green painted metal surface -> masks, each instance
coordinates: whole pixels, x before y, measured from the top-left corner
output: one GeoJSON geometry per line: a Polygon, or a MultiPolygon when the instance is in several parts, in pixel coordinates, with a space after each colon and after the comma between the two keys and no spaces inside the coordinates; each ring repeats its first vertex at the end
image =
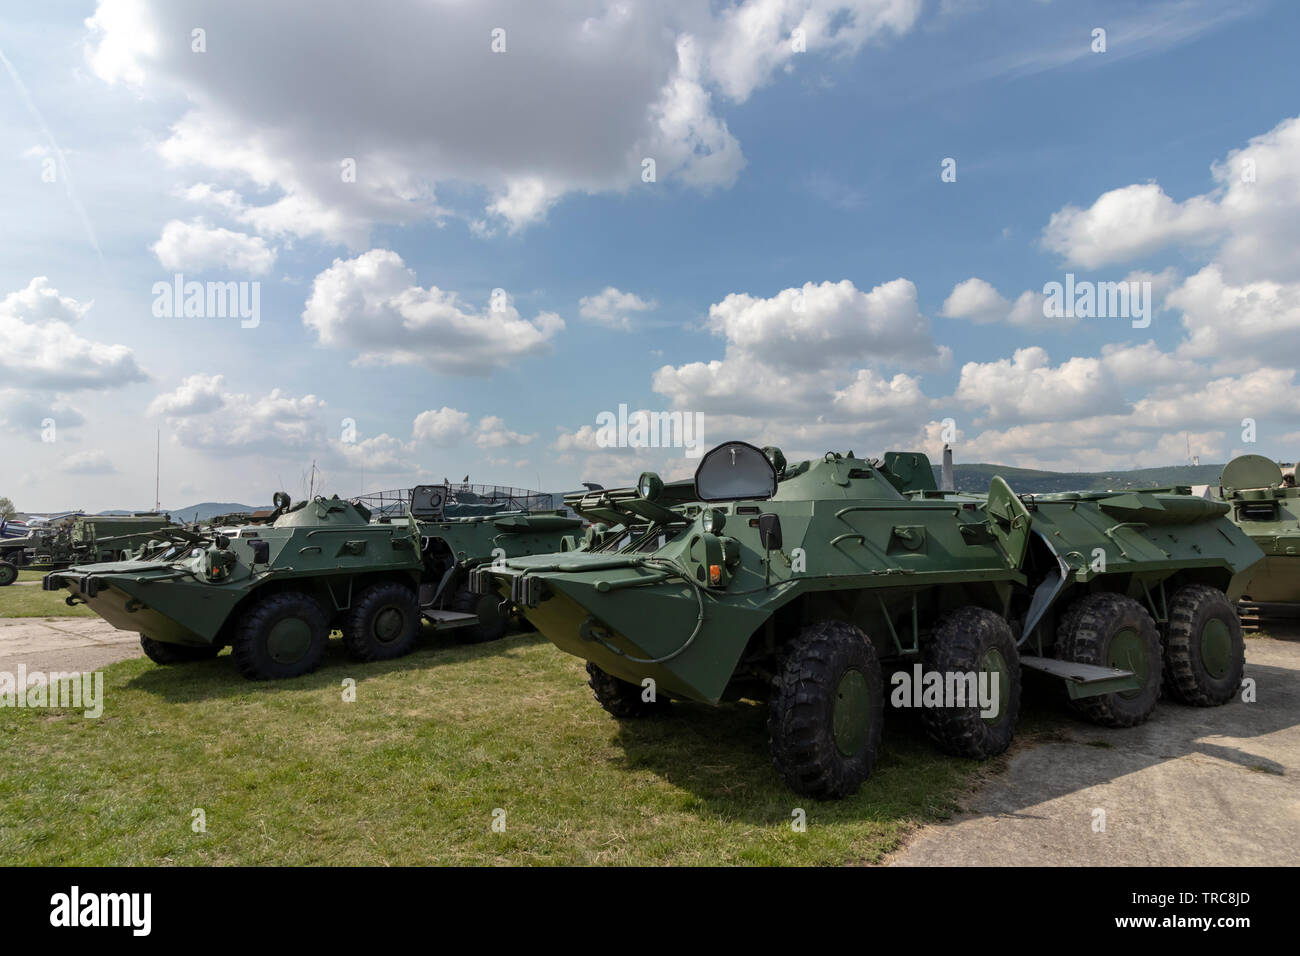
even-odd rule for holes
{"type": "Polygon", "coordinates": [[[1241,601],[1253,604],[1300,604],[1300,491],[1275,462],[1258,454],[1237,457],[1224,468],[1218,492],[1232,519],[1263,551],[1265,558],[1242,587],[1241,601]]]}
{"type": "Polygon", "coordinates": [[[782,461],[775,493],[765,494],[753,446],[730,442],[704,456],[710,470],[731,459],[753,474],[748,489],[736,473],[732,500],[719,500],[713,490],[729,486],[727,475],[696,474],[711,489],[706,503],[695,496],[689,482],[639,484],[656,490],[653,502],[634,489],[611,489],[571,497],[566,503],[595,523],[575,551],[508,559],[475,575],[474,585],[513,602],[556,645],[633,684],[649,676],[669,695],[710,702],[741,696],[762,697],[783,647],[805,623],[842,620],[861,627],[886,665],[917,660],[940,616],[961,606],[978,605],[1006,616],[1025,651],[1052,655],[1059,613],[1079,596],[1097,590],[1116,591],[1141,601],[1162,624],[1171,590],[1184,583],[1204,583],[1234,594],[1262,554],[1225,515],[1227,507],[1180,492],[1074,493],[1056,496],[1021,496],[996,477],[987,496],[936,492],[928,462],[920,453],[891,453],[882,461],[829,453],[819,459],[786,464],[767,448],[768,459],[782,461]],[[779,518],[782,541],[768,550],[760,540],[760,515],[779,518]],[[1045,587],[1031,628],[1024,627],[1035,590],[1045,587]],[[705,530],[703,516],[710,508],[720,513],[722,529],[705,530]],[[907,474],[891,472],[889,462],[907,462],[907,474]]]}
{"type": "MultiPolygon", "coordinates": [[[[139,632],[164,643],[203,645],[229,642],[232,624],[264,594],[286,589],[304,592],[316,598],[337,623],[362,587],[383,580],[401,581],[420,591],[424,608],[446,610],[465,588],[468,573],[482,564],[512,556],[559,550],[564,536],[578,531],[581,521],[558,514],[497,514],[423,521],[409,517],[375,522],[364,505],[339,499],[321,497],[277,510],[273,523],[246,528],[232,535],[175,528],[157,529],[157,537],[128,560],[74,566],[48,574],[42,585],[48,590],[68,589],[72,602],[83,602],[117,628],[139,632]]],[[[301,623],[287,622],[272,633],[269,643],[273,658],[289,662],[302,653],[306,638],[301,623]]],[[[382,616],[374,626],[382,630],[382,616]]]]}
{"type": "Polygon", "coordinates": [[[152,534],[173,526],[168,514],[146,513],[133,515],[72,515],[30,533],[23,537],[0,540],[0,559],[21,567],[43,570],[65,567],[77,563],[101,562],[121,558],[139,548],[152,534]]]}

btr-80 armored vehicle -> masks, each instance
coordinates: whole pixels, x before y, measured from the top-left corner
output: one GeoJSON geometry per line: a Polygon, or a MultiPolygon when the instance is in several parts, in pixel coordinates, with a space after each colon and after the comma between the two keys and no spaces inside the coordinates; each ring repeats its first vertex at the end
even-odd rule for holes
{"type": "Polygon", "coordinates": [[[212,658],[229,644],[240,673],[252,679],[286,678],[308,673],[318,667],[331,630],[341,630],[346,650],[358,660],[391,659],[411,651],[425,619],[467,643],[502,637],[509,622],[500,605],[468,590],[466,574],[480,564],[516,555],[557,550],[581,522],[557,513],[508,513],[458,518],[448,517],[446,488],[420,485],[411,492],[402,518],[387,515],[372,523],[370,510],[362,502],[319,497],[293,506],[285,494],[277,493],[272,523],[233,535],[170,529],[129,560],[74,567],[46,575],[44,590],[69,589],[69,604],[85,603],[117,628],[139,632],[145,654],[160,665],[212,658]]]}
{"type": "Polygon", "coordinates": [[[86,515],[78,513],[65,516],[48,526],[32,530],[25,536],[0,540],[0,587],[16,581],[20,568],[42,571],[65,567],[77,563],[106,561],[125,557],[143,544],[153,534],[171,525],[170,515],[157,512],[141,512],[131,515],[86,515]]]}
{"type": "Polygon", "coordinates": [[[1017,495],[996,476],[986,497],[936,491],[930,461],[922,454],[888,453],[882,462],[828,452],[823,459],[787,464],[779,451],[731,441],[705,454],[692,481],[666,483],[647,472],[634,489],[600,490],[565,500],[593,523],[581,546],[562,553],[515,558],[472,572],[471,585],[509,599],[558,647],[585,659],[595,697],[616,718],[658,712],[672,697],[711,703],[743,697],[768,700],[770,745],[775,767],[794,791],[821,799],[854,793],[876,762],[886,695],[882,671],[892,671],[892,704],[919,704],[930,737],[947,752],[981,759],[1004,751],[1012,740],[1019,708],[1022,668],[1061,678],[1073,708],[1086,719],[1114,728],[1136,725],[1152,714],[1164,682],[1173,697],[1193,705],[1223,705],[1243,681],[1243,637],[1231,599],[1262,553],[1225,515],[1227,505],[1182,493],[1132,492],[1017,495]]]}
{"type": "Polygon", "coordinates": [[[1293,468],[1286,471],[1271,459],[1254,454],[1239,456],[1224,467],[1218,491],[1231,510],[1230,518],[1262,549],[1265,556],[1244,584],[1241,599],[1243,620],[1251,627],[1258,627],[1258,614],[1300,607],[1300,488],[1296,488],[1293,468]]]}

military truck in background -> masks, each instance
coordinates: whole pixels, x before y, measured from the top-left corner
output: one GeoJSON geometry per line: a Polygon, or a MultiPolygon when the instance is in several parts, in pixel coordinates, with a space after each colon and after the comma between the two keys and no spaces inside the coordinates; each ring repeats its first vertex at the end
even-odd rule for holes
{"type": "Polygon", "coordinates": [[[713,704],[739,697],[767,701],[769,745],[775,768],[793,791],[817,798],[840,798],[855,792],[872,771],[879,748],[886,696],[885,676],[928,682],[934,674],[954,698],[920,710],[931,740],[948,753],[982,759],[1005,751],[1014,736],[1024,671],[1062,682],[1071,707],[1084,719],[1109,727],[1131,727],[1149,718],[1164,687],[1179,702],[1207,706],[1227,703],[1242,683],[1245,647],[1233,602],[1263,553],[1227,516],[1226,503],[1191,496],[1190,489],[1018,495],[998,476],[985,496],[939,491],[927,455],[894,451],[877,460],[832,452],[819,459],[788,464],[779,450],[730,441],[705,453],[692,480],[667,483],[647,472],[634,488],[591,491],[566,502],[594,524],[561,554],[511,557],[470,573],[473,588],[511,602],[557,647],[584,659],[597,702],[620,720],[660,713],[675,698],[713,704]],[[976,687],[997,690],[988,701],[977,699],[976,687]]]}

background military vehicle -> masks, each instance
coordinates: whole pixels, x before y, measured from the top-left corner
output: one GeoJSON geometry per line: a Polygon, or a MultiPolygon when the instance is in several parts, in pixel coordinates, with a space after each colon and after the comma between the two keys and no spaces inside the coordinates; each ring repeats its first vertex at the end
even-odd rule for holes
{"type": "Polygon", "coordinates": [[[96,515],[72,514],[31,531],[24,537],[3,539],[0,543],[0,587],[16,581],[18,570],[25,567],[34,570],[51,570],[82,562],[96,562],[122,558],[145,542],[149,536],[171,524],[169,515],[156,512],[143,512],[130,515],[96,515]]]}
{"type": "Polygon", "coordinates": [[[1254,568],[1248,581],[1244,584],[1240,607],[1243,624],[1249,629],[1258,629],[1260,613],[1294,612],[1300,605],[1300,489],[1295,486],[1294,466],[1285,468],[1268,458],[1252,454],[1237,457],[1223,468],[1218,493],[1231,509],[1230,518],[1264,551],[1264,560],[1254,568]]]}
{"type": "Polygon", "coordinates": [[[921,678],[939,674],[950,705],[921,709],[928,736],[949,753],[980,758],[1003,752],[1011,742],[1019,707],[1022,669],[1061,679],[1072,708],[1085,719],[1110,727],[1134,726],[1149,717],[1165,683],[1174,697],[1192,705],[1222,705],[1241,684],[1245,656],[1240,626],[1229,598],[1262,553],[1225,515],[1228,506],[1185,493],[1107,492],[1018,496],[996,476],[986,496],[940,492],[923,453],[888,453],[882,462],[828,452],[822,459],[787,464],[781,452],[732,441],[705,454],[692,481],[666,483],[647,472],[634,489],[595,491],[566,500],[593,523],[580,545],[560,554],[514,558],[472,573],[473,586],[510,599],[558,647],[585,659],[596,699],[617,718],[659,712],[672,697],[710,703],[743,697],[768,701],[770,745],[775,766],[793,791],[822,799],[852,794],[873,769],[881,733],[886,671],[921,678]],[[981,707],[974,698],[979,679],[991,689],[996,675],[995,706],[981,707]]]}
{"type": "Polygon", "coordinates": [[[503,513],[467,518],[446,517],[447,489],[423,485],[408,493],[404,517],[385,515],[376,521],[364,502],[319,497],[293,506],[283,493],[276,494],[274,520],[268,525],[240,529],[236,535],[168,528],[129,560],[78,566],[46,575],[45,590],[69,589],[68,603],[85,603],[117,628],[139,632],[144,653],[160,665],[212,658],[230,644],[239,672],[252,679],[286,678],[310,672],[318,666],[331,630],[341,630],[346,651],[357,660],[391,659],[410,652],[425,619],[468,643],[502,636],[509,620],[496,603],[468,590],[466,574],[481,563],[514,555],[559,549],[563,534],[573,532],[582,522],[556,514],[503,513]]]}

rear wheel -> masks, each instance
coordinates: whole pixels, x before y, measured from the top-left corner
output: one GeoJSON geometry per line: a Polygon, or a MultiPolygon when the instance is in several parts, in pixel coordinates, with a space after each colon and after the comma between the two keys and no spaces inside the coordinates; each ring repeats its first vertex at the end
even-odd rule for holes
{"type": "Polygon", "coordinates": [[[607,712],[619,719],[643,717],[665,712],[669,704],[669,699],[656,693],[647,701],[648,688],[622,680],[609,674],[593,663],[588,662],[586,668],[589,678],[588,683],[596,699],[607,712]]]}
{"type": "Polygon", "coordinates": [[[794,792],[818,799],[837,799],[852,795],[871,774],[880,744],[883,720],[883,700],[881,670],[874,646],[860,629],[844,622],[826,621],[805,626],[786,651],[773,683],[769,706],[769,742],[775,768],[794,792]]]}
{"type": "Polygon", "coordinates": [[[1141,684],[1137,689],[1071,700],[1070,707],[1090,722],[1109,727],[1131,727],[1143,723],[1155,709],[1161,690],[1161,644],[1154,621],[1143,606],[1132,598],[1109,592],[1098,592],[1080,598],[1067,616],[1057,636],[1057,657],[1074,662],[1133,671],[1141,684]]]}
{"type": "Polygon", "coordinates": [[[372,585],[361,593],[346,616],[341,629],[345,648],[352,658],[362,661],[393,659],[408,654],[413,648],[419,633],[421,620],[417,593],[411,588],[395,580],[372,585]]]}
{"type": "Polygon", "coordinates": [[[328,616],[320,603],[310,596],[299,592],[281,592],[264,598],[245,612],[236,629],[233,644],[233,651],[237,667],[245,677],[256,680],[285,679],[309,673],[319,666],[328,638],[328,616]]]}
{"type": "Polygon", "coordinates": [[[11,585],[17,580],[19,571],[16,565],[8,561],[0,561],[0,587],[11,585]]]}
{"type": "Polygon", "coordinates": [[[1245,659],[1241,623],[1235,610],[1223,592],[1213,587],[1193,584],[1179,589],[1171,601],[1164,662],[1164,684],[1172,697],[1192,706],[1218,706],[1227,702],[1235,695],[1243,680],[1245,659]]]}
{"type": "Polygon", "coordinates": [[[197,646],[176,644],[158,641],[141,634],[140,641],[142,650],[149,659],[160,665],[169,665],[214,659],[220,652],[222,645],[197,646]]]}
{"type": "Polygon", "coordinates": [[[460,643],[467,644],[488,642],[502,638],[506,633],[509,622],[509,615],[500,610],[501,598],[494,593],[480,594],[463,587],[453,597],[451,604],[452,609],[461,613],[475,614],[478,618],[477,624],[454,628],[450,632],[453,639],[460,643]]]}
{"type": "Polygon", "coordinates": [[[945,706],[924,708],[922,721],[930,738],[947,753],[982,760],[1004,752],[1013,740],[1020,705],[1021,677],[1018,650],[1009,625],[1000,615],[982,608],[972,606],[959,609],[943,619],[925,650],[924,661],[926,671],[943,675],[947,688],[949,675],[960,677],[973,674],[975,685],[961,684],[968,699],[957,707],[954,701],[944,701],[945,706]],[[986,692],[989,705],[986,716],[978,697],[986,692]]]}

